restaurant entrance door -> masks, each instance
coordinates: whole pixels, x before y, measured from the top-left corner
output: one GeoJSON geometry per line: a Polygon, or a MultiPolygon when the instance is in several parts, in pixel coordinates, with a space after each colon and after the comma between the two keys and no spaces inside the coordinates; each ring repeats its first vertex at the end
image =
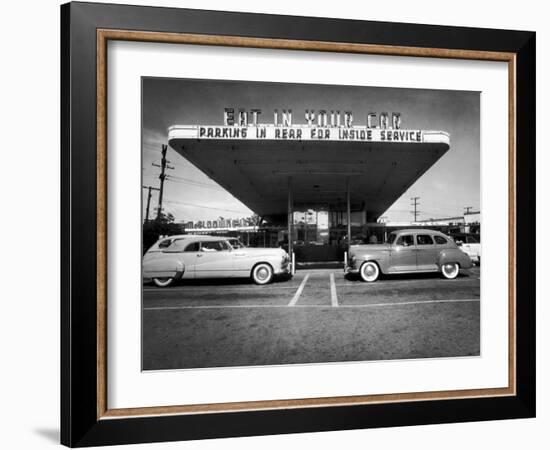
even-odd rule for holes
{"type": "Polygon", "coordinates": [[[325,262],[334,262],[343,261],[343,255],[344,249],[334,237],[330,229],[330,212],[328,204],[299,204],[294,206],[293,219],[293,241],[293,247],[297,264],[325,262]]]}

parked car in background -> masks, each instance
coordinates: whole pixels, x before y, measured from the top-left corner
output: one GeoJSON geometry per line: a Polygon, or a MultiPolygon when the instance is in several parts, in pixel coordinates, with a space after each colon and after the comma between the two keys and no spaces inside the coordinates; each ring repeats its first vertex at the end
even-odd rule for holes
{"type": "Polygon", "coordinates": [[[481,258],[481,252],[480,235],[475,234],[461,233],[455,233],[450,235],[451,236],[459,248],[469,256],[473,262],[479,265],[481,258]]]}
{"type": "Polygon", "coordinates": [[[472,267],[472,263],[468,255],[461,251],[452,239],[437,231],[424,229],[405,229],[390,233],[386,243],[382,244],[352,245],[350,251],[345,272],[359,274],[362,280],[368,282],[375,282],[381,274],[397,274],[421,272],[440,272],[446,279],[453,279],[457,277],[461,269],[468,269],[472,267]]]}
{"type": "Polygon", "coordinates": [[[144,280],[152,280],[158,287],[167,287],[173,284],[176,280],[185,279],[239,277],[250,278],[257,284],[261,285],[270,283],[276,275],[291,275],[290,259],[287,253],[279,248],[258,248],[234,247],[227,238],[212,236],[188,235],[177,235],[160,239],[145,253],[142,264],[144,280]]]}

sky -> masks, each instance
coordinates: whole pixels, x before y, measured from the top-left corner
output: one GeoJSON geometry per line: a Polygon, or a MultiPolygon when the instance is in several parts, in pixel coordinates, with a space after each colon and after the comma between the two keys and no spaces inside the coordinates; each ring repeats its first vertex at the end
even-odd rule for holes
{"type": "MultiPolygon", "coordinates": [[[[273,110],[292,109],[292,124],[306,123],[304,115],[306,109],[352,111],[355,125],[366,125],[366,115],[371,112],[401,112],[401,128],[444,131],[450,134],[451,148],[383,214],[387,221],[412,221],[411,197],[419,197],[419,220],[461,215],[467,206],[478,212],[480,203],[480,93],[465,91],[387,88],[375,87],[318,85],[240,81],[155,78],[142,78],[142,167],[143,185],[158,187],[160,169],[151,164],[159,163],[161,146],[167,143],[167,128],[173,125],[223,125],[223,112],[226,107],[232,108],[261,109],[259,123],[273,123],[273,110]]],[[[166,172],[170,176],[165,183],[163,204],[165,212],[171,212],[177,221],[204,220],[247,217],[253,213],[247,207],[180,155],[169,148],[167,157],[174,169],[166,172]]],[[[158,199],[154,191],[151,201],[151,218],[158,199]]],[[[143,203],[145,207],[148,192],[143,189],[143,203]]]]}

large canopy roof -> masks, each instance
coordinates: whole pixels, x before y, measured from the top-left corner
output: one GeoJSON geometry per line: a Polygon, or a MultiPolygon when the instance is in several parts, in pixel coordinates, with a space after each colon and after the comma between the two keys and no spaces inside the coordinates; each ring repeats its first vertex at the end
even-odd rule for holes
{"type": "Polygon", "coordinates": [[[359,140],[346,140],[328,138],[324,140],[302,139],[269,139],[270,133],[262,139],[253,139],[254,133],[249,132],[246,139],[230,134],[219,133],[223,138],[216,137],[215,133],[207,137],[202,126],[175,126],[170,128],[168,141],[171,147],[259,215],[287,214],[289,178],[291,178],[294,203],[346,205],[346,181],[350,180],[351,202],[354,206],[367,209],[369,220],[374,220],[380,216],[424,173],[449,149],[449,137],[447,133],[434,131],[409,131],[418,137],[412,141],[399,139],[381,141],[379,133],[371,141],[359,140]]]}

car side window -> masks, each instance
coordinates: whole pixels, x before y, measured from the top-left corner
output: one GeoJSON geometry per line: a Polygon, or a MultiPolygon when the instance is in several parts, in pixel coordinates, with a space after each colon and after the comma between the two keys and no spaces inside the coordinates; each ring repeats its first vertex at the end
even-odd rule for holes
{"type": "Polygon", "coordinates": [[[433,241],[431,236],[429,235],[423,235],[419,234],[416,238],[417,238],[417,245],[433,245],[433,241]]]}
{"type": "Polygon", "coordinates": [[[448,243],[447,239],[444,238],[444,237],[437,235],[435,235],[434,238],[437,245],[444,245],[448,243]]]}
{"type": "Polygon", "coordinates": [[[227,248],[226,245],[225,241],[209,241],[205,242],[202,242],[201,247],[201,251],[206,252],[215,252],[224,251],[228,250],[228,246],[227,248]]]}
{"type": "Polygon", "coordinates": [[[414,244],[413,235],[403,235],[399,236],[396,242],[397,247],[398,246],[402,246],[406,247],[411,246],[414,244]]]}
{"type": "Polygon", "coordinates": [[[200,248],[200,243],[198,242],[194,242],[189,244],[185,247],[184,252],[198,252],[200,248]]]}

